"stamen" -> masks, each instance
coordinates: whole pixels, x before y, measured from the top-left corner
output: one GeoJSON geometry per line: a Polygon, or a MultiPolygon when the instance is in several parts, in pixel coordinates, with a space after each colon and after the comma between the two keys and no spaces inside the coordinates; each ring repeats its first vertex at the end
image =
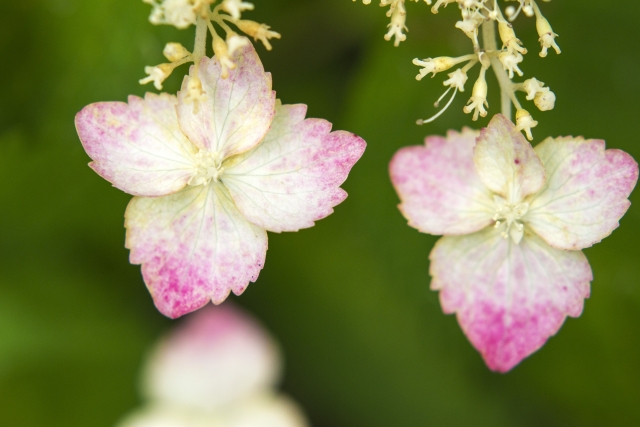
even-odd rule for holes
{"type": "Polygon", "coordinates": [[[224,168],[222,166],[222,156],[218,153],[212,153],[201,150],[195,156],[196,163],[194,169],[194,174],[187,184],[195,186],[200,185],[207,185],[212,181],[217,182],[224,172],[224,168]]]}
{"type": "Polygon", "coordinates": [[[520,4],[519,8],[511,15],[509,17],[509,21],[512,22],[514,21],[522,10],[524,5],[524,1],[521,1],[520,4]]]}
{"type": "MultiPolygon", "coordinates": [[[[426,124],[432,122],[442,115],[446,111],[453,101],[459,89],[456,87],[453,94],[450,99],[444,107],[437,113],[429,119],[421,120],[419,119],[416,123],[420,125],[426,124]]],[[[445,92],[438,100],[434,105],[437,107],[444,96],[450,91],[451,87],[449,87],[445,92]]]]}
{"type": "Polygon", "coordinates": [[[496,214],[492,217],[495,222],[494,229],[501,229],[500,234],[503,238],[507,238],[511,237],[516,244],[520,242],[524,234],[524,224],[521,219],[527,212],[529,207],[528,203],[510,204],[504,199],[502,197],[495,195],[494,200],[496,207],[496,214]]]}

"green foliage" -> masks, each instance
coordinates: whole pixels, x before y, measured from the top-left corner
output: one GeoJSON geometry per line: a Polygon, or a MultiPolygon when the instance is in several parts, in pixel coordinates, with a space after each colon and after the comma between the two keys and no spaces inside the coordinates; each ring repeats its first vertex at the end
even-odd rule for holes
{"type": "MultiPolygon", "coordinates": [[[[452,317],[441,314],[437,295],[429,290],[428,253],[436,239],[409,228],[395,206],[398,202],[388,179],[387,162],[400,146],[420,144],[426,134],[443,134],[449,128],[486,125],[488,118],[474,124],[461,110],[466,98],[458,97],[447,114],[430,126],[416,127],[415,119],[433,114],[432,103],[444,89],[439,78],[416,82],[412,58],[459,53],[466,40],[451,27],[456,15],[447,9],[436,16],[410,2],[409,39],[397,49],[381,38],[386,20],[376,9],[346,0],[255,0],[257,9],[246,16],[267,23],[284,36],[270,53],[259,47],[266,69],[273,72],[275,89],[284,103],[309,103],[309,113],[363,136],[370,145],[345,186],[351,197],[330,217],[309,230],[270,236],[266,268],[241,298],[231,298],[255,312],[282,342],[287,360],[284,389],[304,405],[315,427],[464,426],[625,426],[640,423],[640,265],[635,247],[640,237],[640,210],[633,206],[614,235],[587,252],[595,274],[592,295],[580,320],[571,319],[545,347],[507,375],[490,374],[452,317]]],[[[156,312],[136,266],[129,265],[124,244],[123,212],[129,198],[93,173],[72,126],[75,113],[89,102],[118,100],[153,89],[136,85],[145,65],[160,63],[163,43],[177,40],[189,47],[192,33],[148,24],[149,6],[135,0],[36,0],[6,4],[0,22],[0,51],[4,60],[0,81],[4,84],[0,105],[0,424],[13,427],[112,426],[124,413],[137,405],[137,373],[147,348],[173,323],[156,312]]],[[[536,140],[548,135],[582,135],[606,139],[609,147],[624,149],[640,159],[637,131],[640,54],[635,0],[607,1],[545,3],[545,12],[561,37],[562,55],[539,59],[532,20],[519,33],[532,51],[525,70],[550,85],[559,97],[555,111],[537,114],[536,140]]],[[[177,91],[181,69],[166,84],[167,91],[177,91]]],[[[499,99],[490,99],[490,115],[498,111],[499,99]]]]}

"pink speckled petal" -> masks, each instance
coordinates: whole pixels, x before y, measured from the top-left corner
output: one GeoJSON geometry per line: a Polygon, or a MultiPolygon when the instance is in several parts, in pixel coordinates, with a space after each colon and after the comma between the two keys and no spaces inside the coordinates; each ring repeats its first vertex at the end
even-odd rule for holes
{"type": "Polygon", "coordinates": [[[128,104],[119,102],[107,102],[92,104],[80,111],[76,117],[76,126],[78,134],[87,153],[94,161],[89,165],[101,176],[112,183],[116,187],[130,194],[142,196],[160,196],[175,192],[184,187],[192,175],[194,164],[192,156],[197,150],[181,131],[177,121],[176,108],[176,98],[167,94],[147,94],[144,100],[137,97],[131,96],[128,104]]]}
{"type": "Polygon", "coordinates": [[[240,214],[223,186],[216,184],[205,186],[189,186],[180,192],[160,198],[134,198],[130,203],[125,214],[125,225],[127,229],[126,246],[131,250],[130,259],[133,264],[142,264],[143,277],[158,309],[168,317],[175,318],[202,307],[211,299],[216,305],[225,300],[231,290],[238,295],[242,293],[251,281],[255,281],[264,264],[267,247],[266,231],[251,224],[240,214]]]}
{"type": "Polygon", "coordinates": [[[520,203],[523,198],[540,190],[545,182],[545,170],[540,160],[531,146],[521,133],[517,131],[513,123],[502,115],[495,115],[487,127],[482,130],[477,142],[474,152],[474,161],[478,174],[487,187],[504,198],[509,203],[520,203]]]}
{"type": "Polygon", "coordinates": [[[579,249],[591,246],[609,235],[619,225],[619,221],[630,206],[628,198],[638,180],[638,165],[632,157],[623,151],[611,149],[605,150],[605,141],[570,138],[546,139],[535,149],[548,171],[547,183],[543,190],[532,198],[528,213],[525,218],[527,225],[553,246],[564,249],[579,249]]]}
{"type": "Polygon", "coordinates": [[[473,160],[473,151],[478,133],[467,129],[461,133],[449,132],[447,138],[432,136],[427,138],[424,146],[405,147],[396,153],[390,164],[390,177],[401,201],[399,208],[411,226],[425,233],[447,235],[466,234],[477,231],[491,224],[495,209],[490,192],[477,175],[473,160]]]}
{"type": "Polygon", "coordinates": [[[534,233],[525,230],[525,235],[520,244],[515,244],[512,239],[504,239],[498,230],[491,227],[467,236],[448,236],[440,239],[430,255],[431,263],[432,289],[439,290],[442,308],[445,313],[455,313],[463,330],[473,345],[481,354],[490,369],[501,372],[509,371],[523,359],[539,349],[547,339],[557,333],[567,316],[576,317],[582,313],[584,299],[589,296],[592,273],[588,262],[582,251],[564,251],[551,247],[534,233]]]}
{"type": "Polygon", "coordinates": [[[218,152],[227,157],[244,152],[254,147],[262,140],[269,129],[275,113],[275,93],[271,90],[272,85],[270,73],[265,73],[263,66],[251,43],[237,50],[234,57],[238,67],[231,71],[227,79],[221,78],[221,67],[217,58],[203,58],[198,69],[198,75],[207,98],[194,111],[194,104],[186,102],[188,79],[194,74],[195,66],[191,67],[190,75],[184,79],[182,89],[178,94],[178,118],[183,132],[198,146],[211,152],[218,152]]]}
{"type": "Polygon", "coordinates": [[[331,123],[318,119],[305,119],[306,105],[279,105],[272,127],[262,143],[253,151],[229,160],[222,178],[239,210],[250,222],[273,232],[292,231],[313,226],[314,222],[331,214],[334,207],[346,198],[346,192],[339,187],[346,179],[350,170],[363,153],[366,145],[362,139],[348,132],[340,131],[330,133],[331,123]]]}
{"type": "Polygon", "coordinates": [[[220,306],[208,306],[191,315],[156,347],[148,360],[144,377],[145,395],[150,401],[208,411],[212,411],[251,397],[275,386],[280,374],[280,356],[277,345],[258,322],[243,311],[226,302],[220,306]]]}

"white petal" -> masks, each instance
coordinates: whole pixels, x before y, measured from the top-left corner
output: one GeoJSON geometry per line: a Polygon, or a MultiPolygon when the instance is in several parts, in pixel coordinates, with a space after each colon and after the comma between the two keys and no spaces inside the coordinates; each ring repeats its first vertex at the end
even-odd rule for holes
{"type": "Polygon", "coordinates": [[[619,220],[626,212],[630,205],[628,198],[638,179],[638,164],[630,155],[619,150],[605,150],[605,141],[576,138],[549,138],[537,146],[536,150],[548,172],[547,182],[543,190],[532,198],[525,220],[530,227],[550,244],[561,249],[580,249],[591,246],[609,235],[619,224],[619,220]]]}
{"type": "Polygon", "coordinates": [[[330,133],[331,123],[318,119],[304,119],[306,111],[305,105],[285,105],[277,107],[277,113],[272,126],[264,140],[255,150],[231,159],[225,166],[226,170],[221,179],[228,189],[238,208],[249,221],[272,232],[293,231],[313,226],[314,222],[331,214],[334,207],[346,198],[346,193],[340,187],[354,164],[363,154],[366,144],[362,139],[348,132],[338,131],[330,133]]]}
{"type": "Polygon", "coordinates": [[[130,194],[144,196],[160,196],[175,192],[184,187],[193,174],[194,166],[193,156],[198,149],[183,135],[178,124],[176,112],[176,97],[165,94],[158,95],[147,94],[144,99],[131,96],[128,104],[119,102],[107,102],[92,104],[84,108],[76,117],[76,128],[85,149],[93,161],[90,165],[96,172],[109,181],[116,187],[130,194]]]}
{"type": "Polygon", "coordinates": [[[495,115],[486,129],[482,130],[474,151],[474,160],[478,174],[487,187],[504,198],[511,204],[516,204],[522,202],[523,198],[540,190],[545,183],[545,171],[543,165],[531,146],[521,133],[517,131],[514,124],[502,115],[495,115]]]}
{"type": "Polygon", "coordinates": [[[248,222],[238,211],[225,189],[220,184],[211,184],[206,186],[188,187],[178,193],[158,198],[133,198],[125,214],[125,225],[127,229],[126,246],[131,250],[130,261],[135,264],[142,264],[143,276],[156,305],[163,314],[175,318],[202,307],[210,300],[219,305],[231,291],[239,295],[245,290],[249,283],[256,280],[264,264],[267,247],[266,231],[248,222]]]}
{"type": "Polygon", "coordinates": [[[265,390],[274,387],[279,377],[280,367],[280,357],[276,344],[259,323],[242,310],[226,303],[220,306],[209,306],[191,315],[155,348],[148,361],[144,381],[146,396],[149,400],[177,406],[189,407],[206,411],[214,411],[259,394],[265,390]]]}
{"type": "Polygon", "coordinates": [[[477,231],[491,224],[495,209],[490,192],[480,179],[475,169],[473,158],[473,151],[478,133],[466,129],[463,133],[449,132],[446,138],[431,136],[425,139],[425,146],[412,146],[403,148],[396,153],[390,164],[390,173],[393,184],[401,200],[400,209],[411,225],[424,233],[448,235],[466,234],[477,231]]]}
{"type": "Polygon", "coordinates": [[[190,76],[185,78],[182,89],[178,94],[178,117],[182,130],[194,144],[211,152],[217,152],[226,157],[244,152],[256,146],[266,135],[275,114],[275,94],[271,88],[271,74],[265,73],[262,63],[251,43],[239,49],[233,56],[238,68],[231,70],[228,79],[221,78],[221,66],[217,58],[204,58],[198,68],[198,75],[205,93],[205,99],[195,108],[194,104],[186,101],[189,80],[195,73],[195,66],[191,68],[190,76]]]}

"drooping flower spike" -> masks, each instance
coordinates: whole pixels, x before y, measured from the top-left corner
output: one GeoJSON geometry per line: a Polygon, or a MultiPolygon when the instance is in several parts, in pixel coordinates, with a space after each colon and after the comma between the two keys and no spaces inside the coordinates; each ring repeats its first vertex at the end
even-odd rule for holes
{"type": "Polygon", "coordinates": [[[361,138],[344,131],[331,132],[331,124],[321,119],[305,119],[306,105],[280,105],[271,88],[271,77],[264,69],[253,47],[248,43],[235,52],[234,60],[238,65],[226,79],[221,78],[221,66],[217,58],[204,58],[196,69],[205,94],[198,110],[185,100],[192,75],[186,77],[178,96],[147,94],[145,98],[130,97],[129,103],[107,102],[88,105],[76,117],[77,130],[86,151],[93,160],[90,167],[116,187],[134,196],[125,213],[126,245],[131,251],[130,262],[142,265],[143,277],[158,309],[167,316],[175,318],[202,307],[209,301],[219,304],[232,292],[239,295],[256,279],[264,264],[267,247],[267,232],[295,231],[313,226],[314,222],[331,214],[334,207],[346,199],[346,192],[340,188],[351,168],[363,153],[366,144],[361,138]]]}
{"type": "Polygon", "coordinates": [[[238,427],[242,426],[261,427],[304,427],[308,425],[302,412],[295,402],[278,392],[276,386],[280,379],[282,361],[277,344],[258,322],[243,311],[229,304],[216,307],[208,307],[190,316],[167,336],[161,340],[148,357],[142,377],[144,406],[125,418],[119,427],[238,427]]]}
{"type": "Polygon", "coordinates": [[[638,179],[638,164],[627,153],[614,149],[605,150],[605,141],[576,138],[549,138],[533,148],[505,116],[497,115],[480,134],[467,129],[460,133],[450,132],[447,138],[427,137],[425,146],[404,147],[394,157],[390,166],[391,178],[401,200],[400,209],[412,227],[429,234],[444,235],[430,252],[432,289],[439,290],[442,308],[445,313],[455,313],[464,332],[492,370],[506,372],[539,348],[558,331],[567,316],[576,317],[582,313],[584,300],[589,296],[592,271],[581,249],[591,246],[609,235],[630,206],[628,198],[638,179]]]}
{"type": "MultiPolygon", "coordinates": [[[[417,81],[430,74],[434,77],[439,73],[448,71],[461,64],[466,64],[447,74],[449,78],[443,82],[446,90],[433,106],[439,107],[441,100],[454,89],[452,94],[445,106],[429,118],[417,120],[418,125],[430,123],[442,115],[449,107],[459,92],[464,92],[466,83],[469,77],[468,72],[479,63],[480,69],[469,100],[463,110],[464,114],[471,114],[474,121],[487,115],[489,87],[486,78],[487,70],[492,69],[498,81],[502,100],[502,113],[510,118],[512,105],[516,111],[516,125],[519,130],[524,132],[529,140],[533,139],[532,130],[539,124],[521,104],[516,95],[520,91],[527,92],[527,101],[535,100],[534,104],[541,111],[548,111],[554,109],[556,97],[549,87],[535,78],[530,78],[520,82],[513,82],[515,73],[521,78],[524,74],[519,67],[528,51],[517,36],[512,23],[521,12],[530,17],[535,17],[537,30],[541,47],[540,56],[546,57],[549,49],[553,49],[559,55],[561,51],[555,40],[557,36],[535,0],[436,0],[431,8],[432,14],[438,14],[441,9],[451,5],[456,5],[461,14],[461,20],[455,23],[455,27],[465,33],[472,44],[472,50],[467,54],[457,57],[441,56],[433,58],[414,59],[413,64],[421,68],[416,76],[417,81]],[[518,2],[519,7],[504,4],[518,2]]],[[[385,39],[390,40],[394,37],[396,47],[406,39],[406,0],[381,0],[380,6],[389,6],[388,16],[391,20],[385,39]]],[[[426,4],[431,5],[433,0],[425,0],[426,4]]],[[[372,0],[362,0],[366,4],[370,4],[372,0]]]]}

